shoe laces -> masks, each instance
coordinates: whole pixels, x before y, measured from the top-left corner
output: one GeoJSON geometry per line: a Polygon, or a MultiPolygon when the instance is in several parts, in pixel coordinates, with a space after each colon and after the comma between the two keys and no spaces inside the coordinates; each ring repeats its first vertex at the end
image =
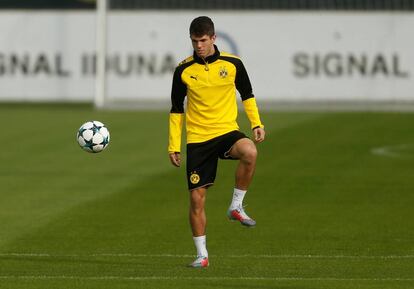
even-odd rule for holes
{"type": "Polygon", "coordinates": [[[196,262],[200,262],[205,259],[209,257],[203,256],[197,256],[197,257],[195,261],[196,262]]]}
{"type": "Polygon", "coordinates": [[[245,207],[247,207],[247,205],[241,206],[243,205],[239,205],[236,209],[239,213],[244,219],[251,219],[246,213],[244,210],[245,207]]]}

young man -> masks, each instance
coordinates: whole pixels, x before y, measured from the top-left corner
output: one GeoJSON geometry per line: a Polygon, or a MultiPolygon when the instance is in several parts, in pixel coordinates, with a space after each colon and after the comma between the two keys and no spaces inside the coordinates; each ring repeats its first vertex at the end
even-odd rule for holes
{"type": "Polygon", "coordinates": [[[178,168],[181,164],[181,136],[184,117],[184,100],[187,95],[186,129],[187,135],[187,176],[190,193],[190,208],[189,217],[194,240],[197,251],[197,259],[189,266],[194,267],[207,267],[209,263],[206,245],[206,217],[204,207],[207,189],[214,183],[217,167],[218,159],[227,159],[240,160],[236,170],[235,185],[232,201],[227,213],[230,220],[238,220],[242,224],[249,227],[255,226],[256,222],[245,213],[242,204],[243,199],[250,184],[255,170],[257,152],[255,144],[240,131],[236,121],[237,115],[236,88],[240,93],[244,108],[250,121],[253,132],[254,142],[261,143],[265,137],[264,127],[260,119],[256,103],[245,67],[239,58],[231,54],[220,52],[215,44],[216,38],[213,21],[204,15],[194,19],[190,26],[190,36],[194,50],[193,56],[189,57],[179,64],[174,73],[171,98],[172,104],[169,120],[169,157],[172,164],[178,168]]]}

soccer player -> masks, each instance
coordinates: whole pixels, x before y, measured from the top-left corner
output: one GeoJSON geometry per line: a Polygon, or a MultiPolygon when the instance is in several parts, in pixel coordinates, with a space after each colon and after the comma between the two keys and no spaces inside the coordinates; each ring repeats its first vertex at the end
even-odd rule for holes
{"type": "Polygon", "coordinates": [[[178,168],[181,164],[181,135],[184,118],[186,122],[187,144],[187,177],[190,194],[190,204],[189,217],[194,241],[197,251],[197,259],[189,266],[194,267],[207,267],[209,263],[206,245],[206,217],[204,208],[207,189],[214,183],[219,158],[222,159],[239,160],[235,175],[235,187],[233,193],[233,198],[227,213],[228,219],[237,220],[243,225],[250,227],[255,226],[256,222],[245,213],[242,203],[255,171],[257,152],[255,143],[240,131],[236,121],[237,115],[236,89],[239,91],[245,111],[250,121],[253,134],[253,138],[256,143],[262,142],[265,137],[264,127],[261,121],[249,78],[242,61],[236,56],[219,51],[218,47],[214,44],[216,39],[214,24],[210,18],[205,16],[201,16],[194,19],[190,26],[190,36],[194,53],[178,65],[174,72],[171,96],[172,106],[169,117],[169,145],[168,150],[171,163],[178,168]],[[187,109],[184,117],[184,100],[187,96],[187,109]]]}

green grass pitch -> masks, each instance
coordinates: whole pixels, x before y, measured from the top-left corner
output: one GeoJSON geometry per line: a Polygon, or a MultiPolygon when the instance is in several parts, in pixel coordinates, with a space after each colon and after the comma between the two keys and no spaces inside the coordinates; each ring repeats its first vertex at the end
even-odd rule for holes
{"type": "MultiPolygon", "coordinates": [[[[14,289],[117,288],[189,289],[198,288],[217,289],[312,288],[393,289],[414,287],[414,113],[335,113],[263,112],[262,117],[266,126],[267,140],[258,146],[259,156],[255,179],[245,200],[247,210],[258,222],[257,228],[249,229],[226,219],[226,210],[231,198],[235,162],[220,162],[216,184],[208,191],[207,204],[208,229],[207,238],[211,266],[201,270],[186,268],[195,253],[187,218],[188,204],[184,167],[177,169],[170,165],[166,151],[167,143],[168,111],[96,111],[86,105],[22,105],[0,104],[0,288],[14,289]],[[111,144],[101,154],[88,154],[78,147],[75,137],[79,125],[88,120],[100,120],[110,128],[111,144]]],[[[245,116],[240,113],[241,130],[249,131],[245,116]]]]}

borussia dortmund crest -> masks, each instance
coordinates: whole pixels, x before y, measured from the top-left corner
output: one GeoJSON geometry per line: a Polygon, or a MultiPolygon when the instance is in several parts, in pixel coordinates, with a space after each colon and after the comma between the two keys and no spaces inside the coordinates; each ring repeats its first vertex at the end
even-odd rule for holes
{"type": "Polygon", "coordinates": [[[225,66],[221,66],[223,67],[220,67],[219,74],[220,77],[222,78],[226,78],[228,74],[228,72],[225,66]]]}
{"type": "Polygon", "coordinates": [[[196,184],[200,181],[200,177],[196,172],[192,172],[192,174],[190,176],[190,181],[192,184],[196,184]]]}

